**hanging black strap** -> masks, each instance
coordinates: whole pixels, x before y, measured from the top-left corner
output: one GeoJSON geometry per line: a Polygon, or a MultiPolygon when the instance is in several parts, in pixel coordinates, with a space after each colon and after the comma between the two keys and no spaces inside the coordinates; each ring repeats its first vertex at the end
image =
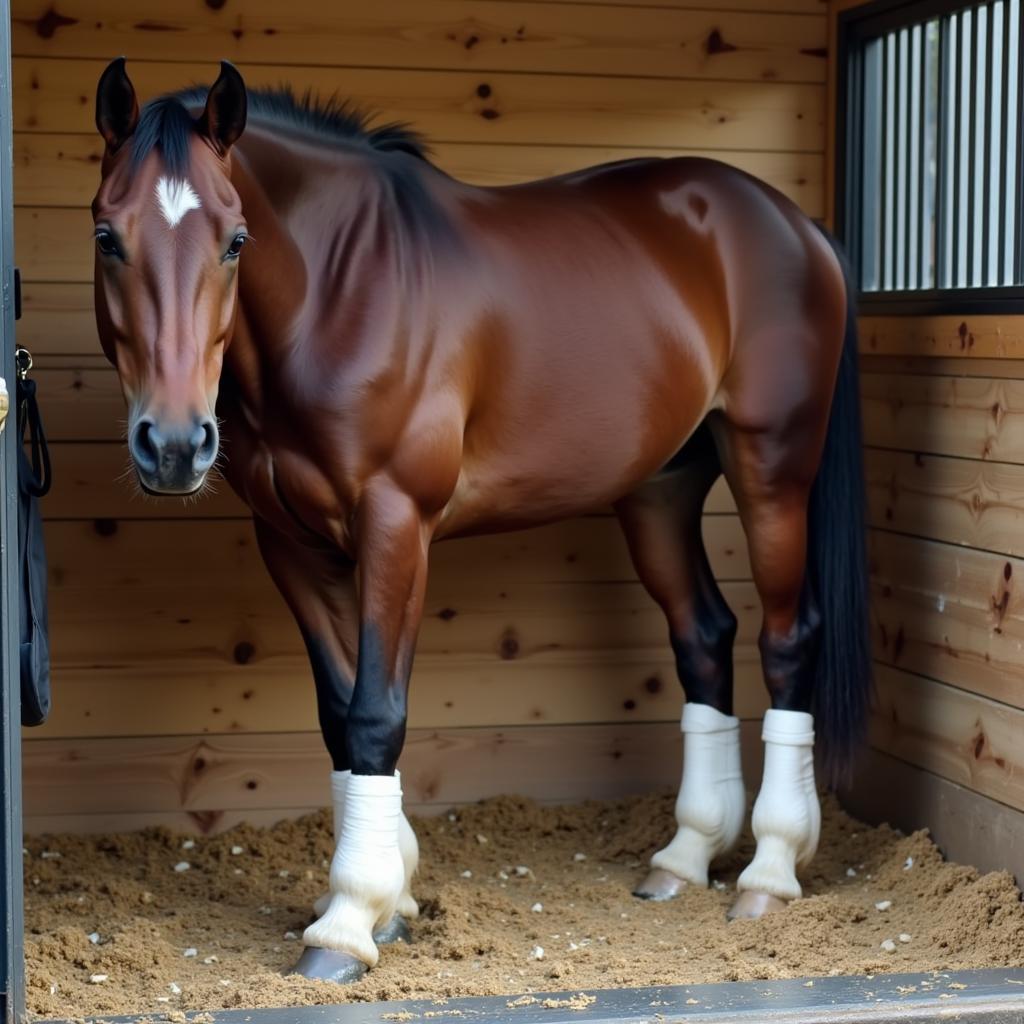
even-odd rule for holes
{"type": "Polygon", "coordinates": [[[16,350],[17,372],[16,395],[18,440],[18,541],[21,588],[19,616],[20,634],[21,715],[23,726],[35,726],[44,722],[50,710],[50,663],[47,602],[47,564],[39,499],[49,491],[51,482],[51,464],[36,394],[36,382],[27,376],[32,364],[31,356],[23,347],[16,350]]]}
{"type": "Polygon", "coordinates": [[[30,472],[24,471],[24,462],[19,473],[19,485],[35,498],[43,497],[49,492],[52,478],[49,452],[36,395],[36,382],[27,375],[33,363],[28,350],[19,346],[16,351],[17,369],[17,399],[19,436],[24,444],[27,432],[31,455],[30,472]]]}

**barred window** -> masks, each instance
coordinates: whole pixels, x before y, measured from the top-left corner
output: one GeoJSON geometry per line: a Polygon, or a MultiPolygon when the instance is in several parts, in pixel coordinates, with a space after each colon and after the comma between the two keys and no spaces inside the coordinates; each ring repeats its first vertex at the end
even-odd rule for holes
{"type": "Polygon", "coordinates": [[[913,306],[966,311],[965,301],[975,310],[1024,296],[1024,262],[1022,258],[1022,123],[1021,0],[994,0],[982,3],[906,1],[872,4],[839,15],[839,90],[837,174],[837,220],[859,282],[862,306],[894,309],[913,306]]]}

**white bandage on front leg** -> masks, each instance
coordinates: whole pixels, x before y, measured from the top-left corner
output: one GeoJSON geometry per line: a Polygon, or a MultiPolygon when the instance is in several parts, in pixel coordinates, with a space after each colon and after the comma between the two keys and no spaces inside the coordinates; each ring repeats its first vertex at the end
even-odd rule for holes
{"type": "Polygon", "coordinates": [[[762,785],[753,810],[752,825],[757,844],[754,858],[738,879],[737,890],[762,892],[786,900],[800,897],[802,892],[795,871],[809,863],[817,849],[820,831],[820,808],[814,778],[813,746],[814,742],[813,716],[808,713],[770,709],[765,714],[762,736],[765,744],[765,759],[762,785]]]}
{"type": "MultiPolygon", "coordinates": [[[[411,891],[412,879],[418,867],[419,852],[417,840],[413,829],[402,812],[399,823],[398,841],[405,872],[405,883],[398,907],[398,912],[407,920],[413,920],[419,917],[419,909],[411,891]]],[[[330,780],[332,799],[334,846],[336,851],[341,840],[341,831],[344,818],[346,793],[351,770],[331,771],[330,780]]],[[[331,894],[329,889],[314,902],[314,913],[319,917],[325,913],[330,901],[331,894]]]]}
{"type": "MultiPolygon", "coordinates": [[[[345,799],[348,781],[351,776],[351,770],[338,771],[334,770],[330,775],[330,783],[332,798],[334,851],[336,851],[341,841],[341,834],[345,808],[345,799]]],[[[331,894],[329,889],[314,902],[314,912],[319,918],[324,914],[330,902],[331,894]]]]}
{"type": "Polygon", "coordinates": [[[403,812],[399,820],[398,839],[404,872],[404,886],[398,904],[398,913],[407,920],[413,920],[419,917],[419,907],[412,894],[411,888],[412,880],[418,868],[419,857],[418,842],[414,831],[403,812]]]}
{"type": "Polygon", "coordinates": [[[704,886],[708,885],[708,869],[713,859],[731,849],[738,840],[742,828],[746,800],[742,777],[739,738],[739,720],[707,705],[689,703],[684,706],[681,725],[684,736],[684,758],[682,779],[675,810],[678,831],[668,846],[652,856],[651,867],[666,870],[687,881],[704,886]]]}
{"type": "Polygon", "coordinates": [[[406,877],[399,845],[399,822],[401,815],[400,775],[396,772],[393,776],[351,775],[346,786],[341,834],[330,868],[330,901],[322,916],[307,928],[303,936],[304,945],[348,952],[373,967],[378,959],[378,951],[372,935],[374,929],[390,921],[397,909],[406,877]]]}

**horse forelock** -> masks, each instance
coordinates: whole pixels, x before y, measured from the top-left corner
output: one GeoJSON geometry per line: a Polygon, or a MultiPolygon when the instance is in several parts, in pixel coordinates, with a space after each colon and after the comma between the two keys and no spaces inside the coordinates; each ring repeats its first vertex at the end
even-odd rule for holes
{"type": "Polygon", "coordinates": [[[132,139],[131,162],[133,170],[137,170],[154,150],[159,150],[168,175],[174,179],[184,179],[188,173],[191,141],[198,131],[196,120],[178,96],[165,96],[152,101],[143,108],[132,139]]]}

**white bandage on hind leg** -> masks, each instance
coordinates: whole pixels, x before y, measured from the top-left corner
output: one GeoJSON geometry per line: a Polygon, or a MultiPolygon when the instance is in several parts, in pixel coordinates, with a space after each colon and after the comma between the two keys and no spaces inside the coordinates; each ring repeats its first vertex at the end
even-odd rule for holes
{"type": "Polygon", "coordinates": [[[755,857],[738,879],[737,889],[762,892],[787,900],[800,897],[802,892],[795,871],[810,862],[817,848],[820,831],[820,807],[815,785],[813,751],[814,737],[813,716],[804,712],[770,709],[765,714],[762,736],[765,743],[765,759],[762,785],[753,810],[752,824],[757,843],[755,857]]]}
{"type": "Polygon", "coordinates": [[[341,834],[330,868],[330,902],[322,916],[307,928],[303,936],[304,945],[349,952],[372,967],[378,961],[378,951],[372,937],[372,930],[389,921],[395,913],[403,890],[405,875],[398,839],[402,795],[398,772],[391,776],[351,775],[346,786],[341,834]]]}
{"type": "MultiPolygon", "coordinates": [[[[414,831],[402,812],[399,823],[398,841],[405,872],[405,883],[398,907],[398,913],[409,921],[419,917],[419,909],[411,891],[412,879],[417,870],[419,857],[418,844],[414,831]]],[[[332,797],[334,849],[340,844],[342,824],[344,818],[346,793],[351,770],[331,771],[330,782],[332,797]]],[[[331,894],[329,889],[314,902],[314,912],[318,917],[323,915],[329,905],[331,894]]]]}
{"type": "Polygon", "coordinates": [[[684,761],[681,785],[675,808],[678,831],[668,846],[652,856],[651,867],[665,869],[680,878],[705,887],[708,883],[708,870],[712,860],[734,846],[742,829],[746,800],[742,777],[739,738],[739,719],[726,715],[707,705],[686,703],[680,724],[684,735],[684,761]]]}

